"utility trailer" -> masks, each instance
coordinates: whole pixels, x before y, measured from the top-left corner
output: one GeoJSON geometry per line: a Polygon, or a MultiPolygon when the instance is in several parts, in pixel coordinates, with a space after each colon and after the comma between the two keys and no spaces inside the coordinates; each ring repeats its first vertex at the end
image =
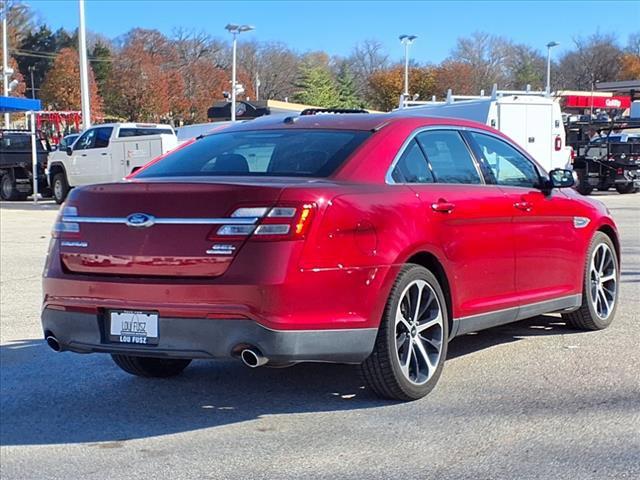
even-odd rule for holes
{"type": "Polygon", "coordinates": [[[627,133],[636,130],[640,133],[640,119],[633,119],[597,120],[590,120],[567,122],[566,127],[567,144],[573,148],[573,168],[576,172],[578,177],[577,190],[584,195],[588,195],[595,189],[605,191],[613,187],[621,194],[635,193],[640,190],[640,136],[627,133]]]}
{"type": "Polygon", "coordinates": [[[34,170],[32,150],[32,134],[29,130],[3,129],[0,132],[0,199],[5,200],[26,200],[28,196],[33,194],[33,172],[35,171],[39,193],[46,197],[50,195],[46,176],[44,172],[47,165],[47,156],[50,150],[50,146],[47,140],[38,131],[35,143],[37,164],[34,170]]]}

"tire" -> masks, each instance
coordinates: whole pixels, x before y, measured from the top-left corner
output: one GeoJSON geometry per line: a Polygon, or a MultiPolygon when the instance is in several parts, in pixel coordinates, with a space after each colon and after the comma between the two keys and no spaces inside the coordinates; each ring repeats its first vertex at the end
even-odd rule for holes
{"type": "Polygon", "coordinates": [[[609,186],[600,186],[596,188],[598,189],[597,190],[602,192],[606,192],[609,191],[609,186]]]}
{"type": "Polygon", "coordinates": [[[0,199],[7,201],[22,201],[27,199],[28,194],[22,193],[17,191],[15,181],[11,175],[3,175],[0,184],[0,199]]]}
{"type": "Polygon", "coordinates": [[[639,189],[635,187],[633,182],[629,182],[629,183],[622,185],[618,184],[615,186],[616,190],[619,194],[625,194],[636,193],[639,189]]]}
{"type": "Polygon", "coordinates": [[[594,187],[588,184],[582,183],[580,183],[576,188],[577,191],[581,194],[586,196],[591,194],[594,188],[594,187]]]}
{"type": "Polygon", "coordinates": [[[121,369],[130,374],[142,377],[161,378],[166,378],[179,375],[191,362],[191,359],[170,359],[162,358],[140,357],[116,354],[111,355],[113,360],[121,369]]]}
{"type": "Polygon", "coordinates": [[[54,199],[57,204],[63,203],[67,196],[70,189],[67,181],[66,176],[63,172],[61,172],[54,175],[52,183],[52,190],[54,199]]]}
{"type": "Polygon", "coordinates": [[[592,240],[585,260],[582,299],[582,306],[574,312],[561,314],[568,326],[582,330],[601,330],[609,326],[614,318],[618,302],[620,273],[618,260],[614,244],[608,236],[601,232],[596,232],[592,240]],[[605,259],[604,267],[600,268],[601,255],[605,252],[609,252],[611,263],[605,259]],[[611,280],[601,280],[610,276],[611,280]]]}
{"type": "Polygon", "coordinates": [[[405,401],[417,400],[428,394],[434,387],[440,377],[447,351],[448,335],[448,323],[447,306],[443,292],[435,276],[423,266],[408,264],[402,268],[391,290],[383,315],[373,351],[360,367],[362,375],[368,387],[379,396],[384,398],[405,401]],[[421,287],[422,291],[419,313],[416,324],[414,316],[417,293],[421,287]],[[428,323],[433,326],[424,328],[428,323]],[[398,314],[401,320],[396,320],[398,314]],[[417,332],[422,327],[421,333],[417,332]]]}

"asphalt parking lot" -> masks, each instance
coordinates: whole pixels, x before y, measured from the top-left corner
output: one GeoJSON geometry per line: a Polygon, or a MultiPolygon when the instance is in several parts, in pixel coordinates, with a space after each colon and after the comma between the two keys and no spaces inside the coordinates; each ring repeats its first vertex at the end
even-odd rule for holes
{"type": "Polygon", "coordinates": [[[0,207],[1,250],[0,411],[0,476],[4,479],[83,479],[166,478],[179,479],[260,478],[601,479],[640,478],[640,195],[598,194],[597,198],[608,204],[621,230],[623,251],[621,302],[614,324],[606,331],[585,333],[568,329],[557,316],[544,316],[453,340],[440,384],[423,400],[406,404],[381,401],[364,389],[354,367],[334,365],[301,365],[287,369],[249,369],[236,362],[195,362],[179,379],[149,380],[124,375],[105,355],[55,354],[42,341],[39,321],[40,277],[56,204],[3,203],[0,207]]]}

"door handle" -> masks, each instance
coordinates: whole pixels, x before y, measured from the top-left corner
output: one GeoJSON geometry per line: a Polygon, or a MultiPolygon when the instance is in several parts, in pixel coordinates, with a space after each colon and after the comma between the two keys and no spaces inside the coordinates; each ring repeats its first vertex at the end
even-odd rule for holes
{"type": "Polygon", "coordinates": [[[514,207],[520,210],[522,210],[528,212],[532,210],[533,205],[529,202],[525,201],[520,201],[522,202],[518,202],[514,203],[514,207]]]}
{"type": "Polygon", "coordinates": [[[106,156],[109,154],[107,153],[101,153],[102,156],[106,156]]]}
{"type": "Polygon", "coordinates": [[[82,157],[86,157],[88,155],[86,154],[81,154],[82,157]]]}
{"type": "Polygon", "coordinates": [[[442,213],[450,213],[455,208],[455,204],[448,202],[447,201],[443,199],[439,199],[439,200],[431,205],[432,210],[442,213]]]}

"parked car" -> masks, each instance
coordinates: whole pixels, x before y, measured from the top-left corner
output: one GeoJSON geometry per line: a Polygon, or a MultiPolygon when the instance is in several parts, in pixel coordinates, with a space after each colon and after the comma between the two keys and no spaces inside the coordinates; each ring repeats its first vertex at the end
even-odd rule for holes
{"type": "MultiPolygon", "coordinates": [[[[5,200],[26,200],[28,196],[33,195],[33,165],[31,136],[30,132],[22,130],[0,130],[0,199],[5,200]]],[[[49,196],[50,192],[44,171],[47,164],[47,157],[50,147],[46,140],[37,137],[35,144],[36,148],[37,164],[36,173],[39,192],[44,196],[49,196]]]]}
{"type": "Polygon", "coordinates": [[[77,186],[118,181],[144,165],[154,158],[168,152],[177,145],[176,135],[171,126],[155,124],[115,123],[95,126],[87,130],[71,145],[67,145],[65,155],[56,154],[50,161],[47,173],[56,203],[63,203],[70,189],[77,186]]]}
{"type": "Polygon", "coordinates": [[[495,129],[470,121],[397,115],[329,114],[272,119],[237,125],[198,139],[137,172],[127,181],[73,189],[54,227],[54,237],[44,271],[42,321],[46,341],[55,351],[110,353],[118,366],[135,376],[164,377],[179,374],[195,358],[239,358],[249,367],[289,365],[300,362],[337,362],[359,364],[369,388],[383,397],[405,400],[419,399],[431,390],[440,376],[451,337],[546,313],[559,312],[570,326],[594,331],[607,327],[614,317],[618,299],[620,245],[615,224],[603,204],[584,198],[570,188],[574,181],[571,170],[545,171],[523,150],[495,129]]]}

